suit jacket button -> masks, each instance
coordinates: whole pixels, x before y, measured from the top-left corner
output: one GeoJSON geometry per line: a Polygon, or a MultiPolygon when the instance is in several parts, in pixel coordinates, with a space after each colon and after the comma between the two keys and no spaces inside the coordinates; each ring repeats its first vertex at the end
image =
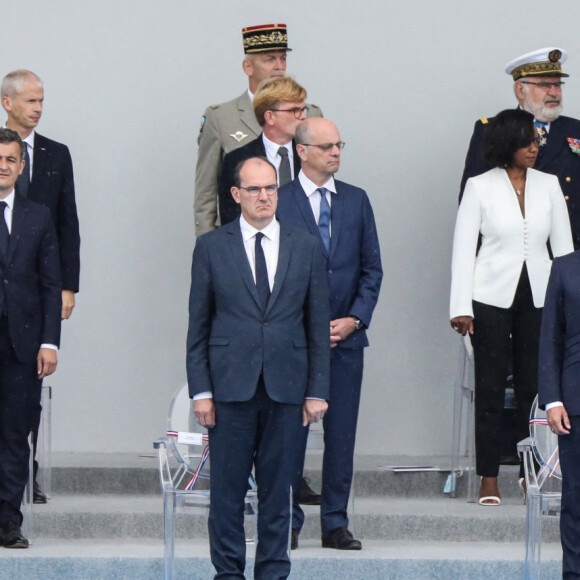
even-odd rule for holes
{"type": "Polygon", "coordinates": [[[567,195],[563,197],[566,199],[564,200],[568,201],[569,200],[569,196],[567,195]]]}
{"type": "Polygon", "coordinates": [[[565,181],[569,183],[570,181],[571,183],[571,179],[568,175],[568,177],[566,177],[565,181]]]}
{"type": "Polygon", "coordinates": [[[264,322],[264,326],[268,326],[268,322],[264,322]]]}
{"type": "Polygon", "coordinates": [[[332,274],[333,272],[330,268],[328,271],[328,274],[332,274]]]}

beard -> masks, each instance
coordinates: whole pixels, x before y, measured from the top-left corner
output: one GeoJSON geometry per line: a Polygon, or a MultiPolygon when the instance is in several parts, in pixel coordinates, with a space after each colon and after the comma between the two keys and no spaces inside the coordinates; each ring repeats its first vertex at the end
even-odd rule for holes
{"type": "Polygon", "coordinates": [[[527,94],[524,99],[523,108],[527,111],[534,115],[534,118],[539,121],[546,122],[550,122],[555,120],[562,114],[563,107],[560,99],[550,97],[546,97],[540,104],[532,102],[527,94]],[[558,103],[557,106],[547,106],[548,103],[558,103]]]}

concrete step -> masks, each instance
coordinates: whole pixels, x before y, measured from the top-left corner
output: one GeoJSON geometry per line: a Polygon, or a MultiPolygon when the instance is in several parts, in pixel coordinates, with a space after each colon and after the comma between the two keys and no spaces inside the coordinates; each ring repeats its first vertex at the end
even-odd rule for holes
{"type": "MultiPolygon", "coordinates": [[[[474,542],[377,541],[367,540],[361,552],[345,552],[320,548],[319,542],[307,540],[292,555],[292,580],[461,580],[512,580],[523,577],[524,548],[520,543],[474,542]]],[[[106,540],[60,540],[36,539],[29,550],[0,550],[0,578],[15,580],[158,580],[163,577],[163,543],[155,540],[126,541],[106,540]]],[[[176,547],[175,576],[177,580],[205,580],[213,577],[207,541],[201,540],[179,541],[176,547]]],[[[556,580],[561,578],[560,549],[555,545],[543,546],[542,580],[556,580]]],[[[246,576],[252,578],[253,547],[249,547],[246,576]]]]}
{"type": "MultiPolygon", "coordinates": [[[[53,454],[52,489],[54,495],[73,494],[99,495],[104,494],[159,494],[160,486],[157,458],[156,454],[88,454],[60,453],[53,454]]],[[[356,456],[355,461],[355,474],[353,488],[357,497],[381,496],[386,497],[441,497],[450,468],[450,457],[356,456]],[[442,471],[420,471],[399,473],[384,469],[384,466],[403,465],[437,466],[442,471]]],[[[503,498],[515,498],[522,495],[517,483],[518,475],[518,466],[502,466],[500,473],[500,487],[503,498]]],[[[305,475],[310,478],[313,487],[319,490],[321,485],[321,453],[310,453],[307,458],[305,475]]],[[[457,498],[466,498],[467,475],[457,478],[457,498]]]]}
{"type": "MultiPolygon", "coordinates": [[[[350,527],[361,540],[394,540],[519,542],[523,543],[525,536],[525,507],[514,499],[506,498],[500,507],[485,507],[446,497],[432,498],[370,498],[355,499],[354,512],[350,514],[350,527]]],[[[150,539],[163,537],[162,496],[144,495],[135,496],[127,495],[70,495],[53,497],[47,505],[34,506],[33,528],[32,537],[73,539],[80,538],[112,539],[117,538],[150,539]]],[[[178,513],[176,528],[177,538],[207,538],[207,514],[178,513]]],[[[306,521],[299,540],[320,540],[319,509],[314,506],[305,506],[306,521]]],[[[559,539],[558,518],[544,517],[544,541],[557,543],[559,539]]]]}

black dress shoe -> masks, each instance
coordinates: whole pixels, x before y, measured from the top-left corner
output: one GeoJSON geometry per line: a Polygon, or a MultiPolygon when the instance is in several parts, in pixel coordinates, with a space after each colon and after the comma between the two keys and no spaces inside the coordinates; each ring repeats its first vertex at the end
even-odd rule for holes
{"type": "Polygon", "coordinates": [[[2,541],[2,545],[6,548],[12,548],[21,549],[29,547],[29,542],[22,534],[19,526],[14,522],[10,522],[3,526],[0,537],[2,541]]]}
{"type": "Polygon", "coordinates": [[[361,542],[353,537],[352,533],[346,528],[340,527],[322,533],[322,548],[332,548],[342,550],[361,550],[362,546],[361,542]]]}
{"type": "Polygon", "coordinates": [[[291,532],[291,550],[294,550],[298,548],[298,544],[299,532],[298,530],[292,529],[291,532]]]}
{"type": "Polygon", "coordinates": [[[321,498],[320,494],[316,492],[310,487],[308,478],[303,478],[301,484],[300,494],[299,499],[299,504],[304,505],[320,505],[321,498]]]}
{"type": "Polygon", "coordinates": [[[36,480],[33,483],[33,503],[36,504],[46,504],[47,502],[47,498],[45,494],[40,487],[36,480]]]}

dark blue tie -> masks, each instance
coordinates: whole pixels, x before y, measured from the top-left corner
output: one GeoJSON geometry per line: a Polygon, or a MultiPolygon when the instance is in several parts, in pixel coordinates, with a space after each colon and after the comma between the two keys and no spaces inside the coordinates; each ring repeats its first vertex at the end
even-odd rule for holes
{"type": "Polygon", "coordinates": [[[318,224],[318,228],[324,245],[328,254],[330,251],[330,229],[331,209],[326,196],[326,188],[322,187],[317,189],[321,197],[320,208],[320,212],[318,224]]]}
{"type": "Polygon", "coordinates": [[[255,266],[256,284],[262,307],[265,311],[270,295],[270,289],[266,261],[261,241],[265,234],[258,232],[255,237],[255,266]]]}

